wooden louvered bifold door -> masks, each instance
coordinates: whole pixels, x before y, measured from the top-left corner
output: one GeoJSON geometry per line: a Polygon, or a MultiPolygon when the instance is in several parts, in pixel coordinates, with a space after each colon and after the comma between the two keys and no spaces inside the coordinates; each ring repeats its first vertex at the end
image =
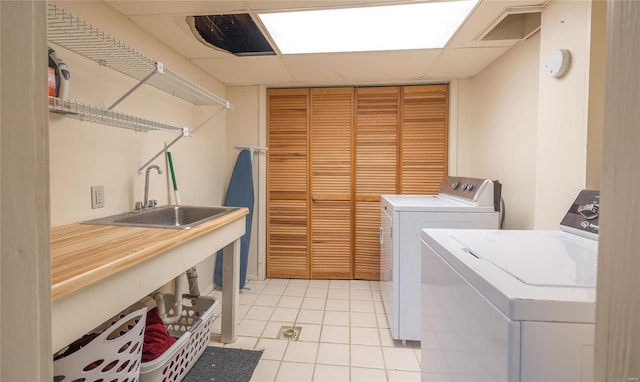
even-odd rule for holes
{"type": "Polygon", "coordinates": [[[379,280],[380,276],[380,194],[396,194],[397,140],[397,133],[399,122],[399,107],[400,87],[383,87],[379,88],[357,88],[355,135],[355,213],[354,256],[354,279],[379,280]]]}
{"type": "Polygon", "coordinates": [[[429,85],[427,86],[408,86],[402,88],[402,116],[401,121],[400,144],[401,161],[400,166],[400,183],[398,193],[405,194],[437,194],[439,187],[447,173],[448,121],[448,85],[429,85]]]}
{"type": "Polygon", "coordinates": [[[351,279],[353,272],[351,250],[352,223],[351,210],[351,170],[352,166],[351,141],[353,118],[354,88],[327,88],[310,90],[310,146],[311,226],[311,261],[310,272],[312,278],[340,278],[351,279]]]}
{"type": "Polygon", "coordinates": [[[308,239],[308,159],[309,89],[273,89],[268,92],[268,149],[267,154],[268,162],[267,195],[267,277],[309,278],[308,239]]]}
{"type": "Polygon", "coordinates": [[[447,173],[448,117],[448,85],[426,85],[397,87],[287,89],[269,89],[267,93],[267,143],[267,276],[293,278],[348,278],[379,280],[380,274],[380,194],[437,194],[439,186],[447,173]]]}

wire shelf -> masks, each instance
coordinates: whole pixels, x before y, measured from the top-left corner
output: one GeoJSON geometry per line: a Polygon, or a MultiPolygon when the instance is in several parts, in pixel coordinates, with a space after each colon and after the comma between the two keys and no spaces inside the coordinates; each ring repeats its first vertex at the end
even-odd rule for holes
{"type": "Polygon", "coordinates": [[[190,136],[192,132],[188,128],[166,124],[143,118],[119,112],[81,103],[67,99],[62,99],[55,97],[49,96],[49,111],[55,113],[80,120],[94,122],[137,131],[144,132],[151,130],[157,130],[180,134],[183,136],[190,136]]]}
{"type": "Polygon", "coordinates": [[[47,29],[49,41],[105,66],[136,79],[198,106],[203,105],[222,105],[228,108],[232,108],[230,103],[180,75],[166,68],[160,63],[145,56],[136,50],[52,3],[48,3],[47,14],[47,29]],[[150,79],[146,78],[153,73],[150,79]]]}

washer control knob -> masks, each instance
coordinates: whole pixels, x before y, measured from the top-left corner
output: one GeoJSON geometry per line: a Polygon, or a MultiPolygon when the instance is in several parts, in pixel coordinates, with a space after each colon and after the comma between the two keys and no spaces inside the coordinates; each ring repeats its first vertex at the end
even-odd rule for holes
{"type": "Polygon", "coordinates": [[[466,191],[468,188],[468,184],[464,184],[462,188],[463,191],[466,191]]]}
{"type": "Polygon", "coordinates": [[[472,184],[468,184],[467,187],[467,191],[471,191],[469,192],[474,191],[472,190],[476,187],[472,184]]]}
{"type": "Polygon", "coordinates": [[[459,188],[460,184],[460,183],[461,182],[457,181],[455,182],[451,185],[451,186],[453,190],[455,190],[459,188]]]}

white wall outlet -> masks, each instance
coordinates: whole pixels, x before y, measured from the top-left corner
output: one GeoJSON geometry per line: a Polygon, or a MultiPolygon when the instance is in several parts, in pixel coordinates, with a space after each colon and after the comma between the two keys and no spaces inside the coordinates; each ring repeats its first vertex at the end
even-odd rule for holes
{"type": "Polygon", "coordinates": [[[105,207],[104,194],[104,186],[100,185],[101,186],[92,186],[91,189],[91,199],[92,209],[101,208],[105,207]]]}

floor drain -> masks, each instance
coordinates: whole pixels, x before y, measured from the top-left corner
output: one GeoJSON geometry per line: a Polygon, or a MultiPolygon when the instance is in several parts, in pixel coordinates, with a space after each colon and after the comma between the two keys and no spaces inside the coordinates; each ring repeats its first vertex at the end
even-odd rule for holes
{"type": "Polygon", "coordinates": [[[294,327],[282,326],[279,333],[278,338],[284,340],[296,341],[298,340],[301,329],[301,327],[294,327]]]}

